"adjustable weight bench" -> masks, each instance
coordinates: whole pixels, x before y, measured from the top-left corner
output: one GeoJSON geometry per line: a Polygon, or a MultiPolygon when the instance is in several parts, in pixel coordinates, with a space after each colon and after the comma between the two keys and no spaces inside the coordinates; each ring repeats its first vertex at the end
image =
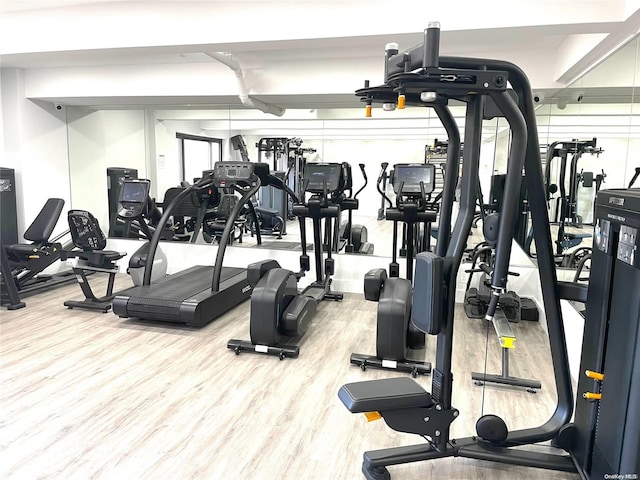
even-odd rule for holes
{"type": "Polygon", "coordinates": [[[40,272],[59,259],[59,252],[62,248],[61,244],[57,242],[57,238],[52,241],[50,238],[61,214],[65,201],[58,198],[49,198],[42,209],[22,236],[33,243],[22,243],[4,246],[11,269],[22,269],[30,271],[25,275],[20,275],[19,289],[40,272]]]}

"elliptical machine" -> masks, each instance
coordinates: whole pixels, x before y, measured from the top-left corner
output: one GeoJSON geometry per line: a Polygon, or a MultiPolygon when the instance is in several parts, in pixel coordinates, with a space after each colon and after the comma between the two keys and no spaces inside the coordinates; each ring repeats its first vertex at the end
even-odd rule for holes
{"type": "MultiPolygon", "coordinates": [[[[366,174],[365,165],[359,162],[359,167],[362,173],[364,179],[364,183],[360,189],[351,197],[344,198],[340,206],[342,210],[347,210],[348,214],[348,219],[344,229],[342,229],[341,241],[346,241],[345,250],[346,253],[366,254],[371,255],[374,251],[374,245],[368,241],[368,233],[367,228],[363,225],[357,224],[353,225],[353,210],[357,210],[359,206],[358,196],[366,187],[368,183],[368,178],[366,174]]],[[[349,174],[351,176],[351,166],[347,163],[349,174]]]]}
{"type": "Polygon", "coordinates": [[[325,223],[329,238],[331,238],[332,221],[339,216],[340,208],[330,200],[343,191],[345,186],[342,165],[337,163],[308,163],[305,167],[303,178],[306,192],[313,194],[308,201],[294,202],[293,212],[299,218],[302,253],[300,257],[300,271],[296,273],[283,268],[275,261],[248,265],[248,280],[253,287],[251,299],[250,328],[250,341],[231,339],[226,346],[238,355],[243,351],[276,355],[282,360],[287,357],[298,358],[300,346],[293,342],[305,333],[311,320],[315,315],[318,303],[323,300],[341,301],[344,294],[331,291],[332,276],[334,272],[334,260],[329,249],[323,262],[322,233],[322,219],[328,219],[325,223]],[[310,260],[306,248],[306,218],[311,218],[313,223],[314,248],[316,281],[299,292],[297,288],[297,282],[310,268],[310,260]]]}
{"type": "Polygon", "coordinates": [[[412,313],[411,302],[413,291],[413,263],[416,245],[413,234],[420,230],[425,237],[428,233],[430,224],[436,220],[437,211],[428,208],[428,195],[434,190],[435,168],[434,164],[398,164],[394,166],[393,187],[396,194],[396,208],[386,208],[386,219],[394,222],[393,231],[393,252],[388,277],[385,269],[375,269],[368,272],[364,280],[364,293],[367,300],[378,302],[377,319],[376,356],[351,353],[350,362],[365,371],[367,367],[390,369],[411,373],[414,378],[421,374],[425,375],[431,373],[431,363],[407,359],[407,349],[422,349],[425,345],[425,335],[414,327],[410,321],[412,313]],[[406,278],[399,278],[399,264],[397,260],[398,222],[403,222],[406,236],[406,278]],[[423,230],[415,228],[419,223],[424,225],[423,230]]]}

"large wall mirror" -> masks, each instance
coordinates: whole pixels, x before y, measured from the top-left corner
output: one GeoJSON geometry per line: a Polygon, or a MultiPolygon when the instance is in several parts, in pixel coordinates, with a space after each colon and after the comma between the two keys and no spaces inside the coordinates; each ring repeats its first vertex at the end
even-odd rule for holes
{"type": "MultiPolygon", "coordinates": [[[[69,142],[72,201],[74,208],[90,209],[103,225],[109,223],[106,169],[112,167],[135,169],[139,178],[151,179],[151,194],[161,203],[165,192],[194,174],[190,170],[185,178],[184,151],[179,139],[193,137],[216,139],[222,159],[241,159],[239,152],[233,148],[232,138],[241,134],[251,161],[274,161],[273,154],[259,151],[257,144],[264,138],[300,139],[306,162],[348,162],[352,164],[354,192],[364,184],[358,164],[364,164],[369,184],[358,196],[360,207],[354,214],[353,223],[366,226],[376,255],[391,256],[391,227],[383,220],[378,220],[382,199],[375,186],[383,163],[425,163],[425,148],[438,140],[446,140],[446,134],[434,112],[429,109],[409,109],[391,112],[375,109],[373,118],[365,118],[362,108],[289,109],[281,118],[234,106],[162,108],[148,106],[133,109],[87,109],[83,107],[69,107],[69,142]]],[[[626,186],[640,163],[636,153],[640,145],[640,113],[636,98],[640,72],[637,59],[639,41],[635,39],[566,89],[543,91],[537,110],[540,145],[545,146],[557,141],[597,138],[597,146],[603,150],[599,155],[582,155],[577,171],[605,174],[602,189],[626,186]]],[[[489,202],[493,174],[504,173],[509,144],[508,128],[503,118],[484,121],[480,184],[485,202],[489,202]]],[[[588,225],[592,219],[594,188],[581,185],[577,193],[577,210],[584,224],[588,225]]],[[[289,219],[287,236],[279,240],[275,237],[262,239],[272,248],[289,248],[296,239],[297,222],[289,219]]],[[[451,104],[452,111],[461,129],[464,121],[464,106],[451,104]]],[[[248,233],[246,240],[236,246],[250,246],[256,244],[248,233]]],[[[442,158],[432,154],[426,161],[439,162],[442,158]]]]}
{"type": "MultiPolygon", "coordinates": [[[[638,155],[640,144],[638,93],[640,78],[640,67],[638,63],[639,38],[635,38],[593,69],[578,79],[567,88],[556,91],[541,92],[540,104],[537,115],[540,143],[543,150],[543,169],[548,172],[549,183],[552,191],[549,195],[548,210],[552,225],[552,234],[557,256],[564,255],[563,264],[558,260],[559,266],[573,271],[578,265],[581,258],[571,259],[571,253],[590,248],[595,196],[599,189],[627,187],[640,163],[638,155]],[[570,201],[568,211],[562,211],[562,191],[570,201]],[[549,149],[555,145],[559,148],[548,165],[549,149]],[[564,154],[567,163],[562,162],[562,149],[567,150],[564,154]],[[560,228],[569,235],[563,238],[560,228]]],[[[567,272],[568,278],[573,278],[573,272],[567,272]]]]}

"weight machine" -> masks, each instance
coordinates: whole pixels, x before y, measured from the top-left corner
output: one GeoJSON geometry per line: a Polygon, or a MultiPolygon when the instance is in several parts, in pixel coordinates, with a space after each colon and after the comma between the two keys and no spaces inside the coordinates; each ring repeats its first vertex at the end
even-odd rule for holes
{"type": "Polygon", "coordinates": [[[455,186],[453,174],[446,177],[440,214],[439,234],[435,253],[425,252],[418,255],[414,279],[413,324],[421,330],[437,337],[436,361],[432,374],[432,391],[428,392],[412,379],[403,377],[345,384],[337,395],[351,413],[369,412],[370,419],[383,418],[392,429],[421,436],[427,443],[365,452],[362,470],[368,480],[383,480],[391,478],[387,466],[425,460],[456,456],[572,472],[577,470],[570,455],[524,450],[525,446],[554,439],[572,416],[573,400],[560,298],[577,300],[586,298],[586,290],[575,284],[557,281],[541,165],[535,114],[530,84],[525,74],[515,65],[504,61],[455,57],[439,57],[440,25],[435,21],[426,29],[424,43],[400,54],[396,44],[388,44],[385,57],[384,85],[374,87],[366,86],[355,93],[366,102],[369,117],[374,103],[386,103],[385,110],[404,108],[406,104],[446,109],[450,98],[466,103],[463,165],[460,183],[460,210],[452,230],[451,217],[455,186]],[[502,212],[499,218],[494,261],[487,273],[491,278],[492,295],[486,318],[493,321],[500,294],[506,290],[508,269],[518,207],[518,195],[524,167],[538,256],[538,269],[546,315],[555,381],[557,404],[554,412],[546,423],[534,428],[509,431],[504,420],[495,415],[483,415],[476,424],[477,435],[455,440],[450,438],[450,426],[460,413],[452,404],[452,356],[456,278],[474,217],[484,104],[490,99],[502,113],[512,130],[502,212]],[[517,100],[507,92],[509,85],[514,89],[517,100]]]}
{"type": "MultiPolygon", "coordinates": [[[[299,138],[269,137],[263,137],[255,144],[258,149],[258,163],[271,159],[271,170],[274,175],[282,179],[285,184],[293,191],[296,197],[301,198],[304,192],[303,174],[306,163],[306,154],[315,153],[316,149],[302,147],[303,140],[299,138]]],[[[277,210],[277,215],[285,219],[285,224],[281,234],[286,234],[286,221],[296,219],[292,212],[293,206],[293,200],[283,191],[271,188],[262,188],[260,192],[260,200],[261,206],[277,210]]]]}

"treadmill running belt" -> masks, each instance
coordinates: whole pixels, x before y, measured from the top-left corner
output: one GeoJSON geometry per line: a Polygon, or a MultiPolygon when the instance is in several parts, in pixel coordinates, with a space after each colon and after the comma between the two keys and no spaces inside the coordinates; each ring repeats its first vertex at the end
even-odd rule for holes
{"type": "MultiPolygon", "coordinates": [[[[163,321],[179,321],[183,318],[185,301],[192,299],[196,296],[210,296],[211,286],[214,266],[195,266],[188,269],[169,276],[162,280],[151,285],[131,287],[117,294],[114,304],[114,313],[127,316],[163,321]],[[120,303],[119,297],[125,302],[120,303]]],[[[223,289],[225,281],[244,273],[246,274],[246,269],[224,267],[221,273],[221,289],[223,289]]]]}
{"type": "MultiPolygon", "coordinates": [[[[210,290],[213,276],[213,266],[195,266],[186,270],[169,276],[161,281],[149,286],[141,286],[126,290],[121,294],[130,295],[130,302],[135,303],[150,304],[169,305],[175,302],[179,305],[183,301],[205,290],[210,290]]],[[[245,269],[224,267],[221,274],[221,283],[230,278],[246,271],[245,269]]]]}

